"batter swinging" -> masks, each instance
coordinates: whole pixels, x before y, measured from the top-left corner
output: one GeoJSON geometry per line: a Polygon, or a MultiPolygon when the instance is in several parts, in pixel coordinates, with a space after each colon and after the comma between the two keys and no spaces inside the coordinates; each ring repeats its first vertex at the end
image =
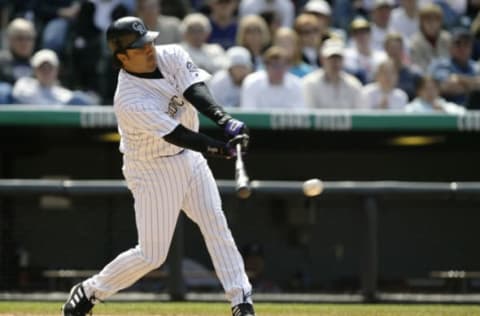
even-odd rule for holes
{"type": "Polygon", "coordinates": [[[122,253],[97,274],[73,287],[63,309],[64,316],[85,315],[90,312],[96,301],[105,299],[122,289],[129,286],[150,271],[159,267],[165,261],[180,209],[184,211],[199,227],[204,238],[217,274],[232,305],[233,316],[255,316],[251,298],[251,286],[245,272],[243,261],[236,246],[223,213],[219,193],[211,172],[202,153],[229,159],[236,154],[235,147],[239,142],[245,151],[248,144],[248,130],[245,124],[229,116],[212,98],[204,82],[204,75],[195,65],[184,50],[176,45],[154,46],[153,41],[159,33],[146,30],[144,23],[136,17],[125,17],[114,21],[107,31],[107,41],[116,61],[121,68],[114,100],[114,108],[121,137],[120,149],[124,158],[123,172],[129,188],[133,194],[138,238],[138,246],[122,253]],[[222,127],[230,140],[226,142],[216,140],[198,132],[199,124],[197,109],[222,127]]]}

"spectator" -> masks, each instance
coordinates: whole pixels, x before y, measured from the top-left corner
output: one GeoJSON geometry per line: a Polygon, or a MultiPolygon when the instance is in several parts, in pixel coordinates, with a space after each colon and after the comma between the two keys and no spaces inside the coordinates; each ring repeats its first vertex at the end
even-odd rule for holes
{"type": "Polygon", "coordinates": [[[359,102],[361,99],[361,83],[353,76],[343,71],[343,62],[344,46],[343,42],[337,39],[328,39],[321,48],[321,52],[323,69],[319,69],[304,77],[303,80],[303,91],[307,107],[312,108],[323,108],[348,109],[360,107],[359,102]]]}
{"type": "Polygon", "coordinates": [[[253,66],[250,53],[246,48],[239,46],[234,46],[227,50],[228,68],[215,73],[209,81],[208,84],[213,95],[217,102],[222,105],[228,107],[236,107],[240,106],[240,100],[241,86],[245,77],[252,71],[253,66]]]}
{"type": "MultiPolygon", "coordinates": [[[[123,16],[132,15],[135,10],[135,5],[131,5],[134,0],[87,0],[94,5],[93,20],[94,27],[100,31],[103,36],[107,28],[113,21],[123,16]]],[[[103,54],[98,60],[99,78],[99,88],[103,104],[112,104],[116,86],[118,73],[118,69],[113,68],[112,55],[104,51],[103,54]]],[[[100,42],[103,46],[102,50],[105,49],[105,39],[102,35],[100,38],[100,42]]]]}
{"type": "Polygon", "coordinates": [[[172,16],[162,15],[161,8],[161,4],[162,0],[137,0],[137,16],[142,19],[149,30],[156,31],[162,34],[155,39],[155,45],[165,44],[178,43],[181,41],[180,26],[180,20],[176,17],[172,16]]]}
{"type": "Polygon", "coordinates": [[[54,50],[58,54],[64,53],[64,50],[72,22],[76,19],[81,7],[80,1],[76,0],[50,0],[48,1],[37,1],[34,9],[35,17],[40,23],[43,26],[41,43],[41,47],[54,50]]]}
{"type": "Polygon", "coordinates": [[[293,110],[305,108],[301,88],[301,80],[294,75],[288,73],[288,58],[284,49],[276,46],[272,46],[264,53],[265,70],[260,70],[247,76],[243,84],[241,92],[241,107],[247,109],[265,109],[280,108],[293,110]]]}
{"type": "Polygon", "coordinates": [[[429,72],[440,84],[440,92],[447,100],[460,105],[465,105],[469,96],[472,92],[478,92],[480,89],[480,71],[476,62],[471,59],[473,37],[468,29],[459,28],[452,31],[452,39],[450,51],[450,58],[446,58],[434,61],[429,68],[429,72]]]}
{"type": "Polygon", "coordinates": [[[58,75],[59,61],[55,52],[47,49],[43,49],[32,55],[31,64],[34,70],[34,78],[30,77],[24,77],[19,79],[15,84],[12,92],[15,103],[25,104],[46,105],[80,105],[95,104],[96,102],[87,95],[80,92],[73,92],[57,84],[58,80],[58,75]]]}
{"type": "Polygon", "coordinates": [[[274,16],[278,17],[280,25],[281,26],[291,27],[293,25],[294,17],[294,7],[291,1],[287,0],[241,0],[239,6],[239,16],[242,17],[249,15],[259,15],[269,13],[274,16]]]}
{"type": "Polygon", "coordinates": [[[183,41],[181,44],[191,57],[193,62],[200,68],[205,70],[210,73],[214,73],[224,68],[226,64],[225,53],[222,47],[217,44],[209,44],[206,42],[211,30],[210,22],[207,17],[200,13],[193,13],[186,16],[181,23],[181,31],[183,35],[183,41]]]}
{"type": "Polygon", "coordinates": [[[442,112],[452,114],[461,114],[465,112],[464,108],[453,103],[448,102],[439,96],[439,89],[438,84],[432,77],[428,76],[423,76],[418,80],[416,85],[417,97],[410,103],[406,107],[407,112],[423,113],[442,112]]]}
{"type": "Polygon", "coordinates": [[[335,26],[345,30],[349,28],[351,22],[354,18],[359,16],[366,17],[369,10],[366,10],[363,0],[334,0],[333,3],[333,22],[335,26]]]}
{"type": "Polygon", "coordinates": [[[261,17],[254,15],[250,15],[242,18],[240,22],[236,41],[238,45],[247,48],[252,56],[253,66],[254,64],[254,70],[262,69],[263,65],[262,55],[264,51],[270,43],[270,33],[268,27],[266,23],[261,17]]]}
{"type": "Polygon", "coordinates": [[[412,63],[420,68],[422,72],[426,71],[430,63],[433,59],[444,58],[449,58],[450,36],[449,32],[441,30],[443,18],[443,14],[439,6],[434,4],[430,4],[420,8],[419,14],[419,21],[420,27],[418,32],[413,35],[410,46],[410,54],[412,63]]]}
{"type": "Polygon", "coordinates": [[[449,29],[458,25],[461,16],[463,16],[466,14],[467,4],[467,0],[436,0],[434,1],[430,0],[430,2],[433,2],[440,6],[444,16],[443,23],[446,28],[449,29]]]}
{"type": "Polygon", "coordinates": [[[319,21],[319,35],[322,41],[328,38],[332,37],[336,37],[340,38],[345,41],[346,35],[343,29],[336,29],[331,27],[331,8],[328,2],[324,0],[309,0],[305,5],[302,11],[306,13],[315,15],[319,21]]]}
{"type": "Polygon", "coordinates": [[[392,11],[392,15],[390,21],[389,29],[400,33],[405,39],[408,47],[408,42],[407,40],[417,32],[419,28],[418,9],[417,0],[400,0],[400,7],[396,8],[392,11]]]}
{"type": "Polygon", "coordinates": [[[405,49],[404,45],[404,41],[402,35],[398,33],[389,33],[386,37],[384,45],[385,51],[387,55],[393,62],[397,72],[398,78],[397,88],[402,90],[407,93],[410,101],[415,97],[415,83],[421,74],[420,70],[413,66],[408,63],[404,53],[405,49]]]}
{"type": "Polygon", "coordinates": [[[362,90],[363,98],[362,106],[364,106],[369,109],[380,109],[399,110],[403,110],[408,101],[408,97],[405,92],[397,88],[396,88],[398,77],[396,69],[393,61],[386,59],[377,66],[375,77],[376,81],[365,86],[362,90]]]}
{"type": "Polygon", "coordinates": [[[320,65],[320,59],[318,55],[318,51],[321,44],[321,39],[318,35],[320,31],[320,27],[318,19],[314,15],[306,13],[302,13],[296,18],[294,28],[299,36],[300,40],[300,46],[302,53],[302,60],[317,69],[320,65]]]}
{"type": "Polygon", "coordinates": [[[371,25],[366,19],[359,17],[352,21],[351,26],[352,46],[346,49],[344,56],[344,69],[355,76],[364,84],[372,82],[374,78],[374,70],[377,65],[387,57],[384,52],[373,47],[371,39],[371,25]]]}
{"type": "Polygon", "coordinates": [[[0,104],[8,104],[12,102],[12,86],[16,80],[24,76],[28,76],[32,74],[32,69],[30,65],[29,60],[33,52],[36,33],[32,22],[22,18],[17,18],[8,24],[6,32],[8,48],[0,51],[0,104]]]}
{"type": "Polygon", "coordinates": [[[0,81],[6,82],[10,84],[14,84],[16,80],[22,77],[31,75],[33,71],[31,66],[30,61],[34,48],[36,33],[33,23],[28,20],[21,18],[17,18],[9,23],[6,33],[8,42],[8,49],[2,50],[0,53],[0,81]]]}
{"type": "Polygon", "coordinates": [[[394,0],[375,0],[373,8],[371,12],[371,16],[372,24],[371,26],[372,30],[372,44],[375,49],[383,49],[383,45],[386,34],[387,35],[390,22],[391,13],[394,5],[394,0]]]}
{"type": "Polygon", "coordinates": [[[135,6],[131,4],[133,0],[88,0],[95,5],[95,9],[94,20],[95,26],[102,31],[105,31],[112,22],[117,19],[124,16],[131,15],[135,9],[135,6]]]}
{"type": "Polygon", "coordinates": [[[212,30],[208,40],[211,43],[215,43],[221,45],[225,49],[234,46],[238,27],[238,24],[234,14],[237,7],[237,0],[207,0],[211,11],[209,18],[212,30]]]}
{"type": "MultiPolygon", "coordinates": [[[[471,21],[470,28],[471,32],[474,37],[473,49],[472,53],[472,57],[475,61],[480,59],[480,9],[479,11],[475,18],[471,20],[466,19],[467,23],[471,21]]],[[[478,0],[478,4],[480,8],[480,0],[478,0]]]]}
{"type": "MultiPolygon", "coordinates": [[[[100,80],[104,79],[104,76],[99,76],[98,67],[102,60],[102,54],[104,46],[104,40],[103,33],[94,25],[95,3],[88,1],[83,2],[77,18],[72,27],[72,32],[73,44],[71,47],[71,54],[69,57],[69,64],[70,76],[67,76],[68,81],[68,86],[74,87],[78,89],[93,91],[99,92],[100,80]]],[[[66,83],[67,81],[63,79],[62,83],[66,83]]]]}
{"type": "Polygon", "coordinates": [[[314,67],[304,62],[301,57],[300,42],[299,38],[295,31],[289,28],[285,27],[280,27],[277,31],[275,35],[273,44],[276,46],[281,47],[285,50],[290,65],[289,72],[297,76],[298,77],[302,77],[314,70],[314,67]]]}

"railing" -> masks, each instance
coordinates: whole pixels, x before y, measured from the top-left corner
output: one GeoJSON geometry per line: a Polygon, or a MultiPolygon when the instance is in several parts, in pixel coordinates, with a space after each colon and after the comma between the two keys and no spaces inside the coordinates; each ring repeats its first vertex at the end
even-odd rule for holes
{"type": "MultiPolygon", "coordinates": [[[[246,122],[253,129],[288,130],[356,131],[471,131],[480,132],[480,111],[468,111],[463,114],[455,115],[440,113],[414,114],[399,111],[343,110],[328,109],[324,110],[280,110],[274,109],[270,110],[248,111],[236,108],[228,108],[229,113],[246,122]]],[[[112,106],[85,106],[81,107],[69,106],[54,106],[16,105],[14,106],[0,106],[0,126],[59,126],[89,128],[107,128],[116,126],[116,120],[112,106]]],[[[212,127],[215,123],[200,115],[200,122],[202,127],[212,127]]]]}
{"type": "MultiPolygon", "coordinates": [[[[364,252],[364,260],[362,270],[362,294],[365,302],[377,301],[378,295],[377,281],[378,277],[377,256],[378,249],[377,230],[378,207],[376,201],[377,197],[383,195],[415,195],[432,194],[456,196],[473,195],[480,195],[480,182],[406,182],[384,181],[367,182],[341,181],[325,181],[322,194],[314,198],[316,199],[331,195],[354,195],[363,198],[364,204],[362,211],[365,219],[364,252]]],[[[125,194],[129,193],[124,181],[116,180],[41,180],[5,179],[0,181],[0,196],[38,195],[43,194],[82,195],[96,195],[125,194]]],[[[180,264],[183,254],[182,243],[182,226],[180,221],[176,235],[176,242],[172,249],[172,257],[170,273],[170,293],[172,298],[182,300],[185,296],[185,289],[180,268],[180,264]]],[[[296,196],[303,196],[302,181],[251,181],[253,200],[257,194],[291,195],[296,196]]],[[[218,180],[217,183],[221,192],[225,194],[235,194],[235,182],[228,180],[218,180]]]]}

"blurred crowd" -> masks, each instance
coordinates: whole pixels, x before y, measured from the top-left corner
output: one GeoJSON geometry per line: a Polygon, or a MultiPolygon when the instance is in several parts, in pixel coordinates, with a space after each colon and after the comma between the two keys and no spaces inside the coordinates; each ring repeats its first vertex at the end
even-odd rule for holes
{"type": "Polygon", "coordinates": [[[148,28],[161,32],[156,44],[178,44],[185,48],[198,66],[211,74],[208,83],[216,100],[224,106],[245,108],[250,110],[278,108],[289,109],[380,109],[413,112],[437,112],[460,113],[466,110],[480,108],[480,76],[478,60],[480,56],[480,0],[199,0],[163,1],[159,0],[1,0],[0,104],[66,104],[71,105],[112,104],[118,69],[114,67],[104,39],[104,32],[112,21],[125,15],[136,15],[143,19],[148,28]]]}

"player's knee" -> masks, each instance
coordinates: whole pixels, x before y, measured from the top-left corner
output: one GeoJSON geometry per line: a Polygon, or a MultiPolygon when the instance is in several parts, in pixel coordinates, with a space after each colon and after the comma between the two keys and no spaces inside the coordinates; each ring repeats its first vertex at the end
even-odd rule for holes
{"type": "Polygon", "coordinates": [[[165,261],[166,259],[166,255],[164,254],[150,254],[146,253],[140,249],[139,248],[140,254],[141,256],[147,269],[152,270],[159,268],[165,261]]]}

